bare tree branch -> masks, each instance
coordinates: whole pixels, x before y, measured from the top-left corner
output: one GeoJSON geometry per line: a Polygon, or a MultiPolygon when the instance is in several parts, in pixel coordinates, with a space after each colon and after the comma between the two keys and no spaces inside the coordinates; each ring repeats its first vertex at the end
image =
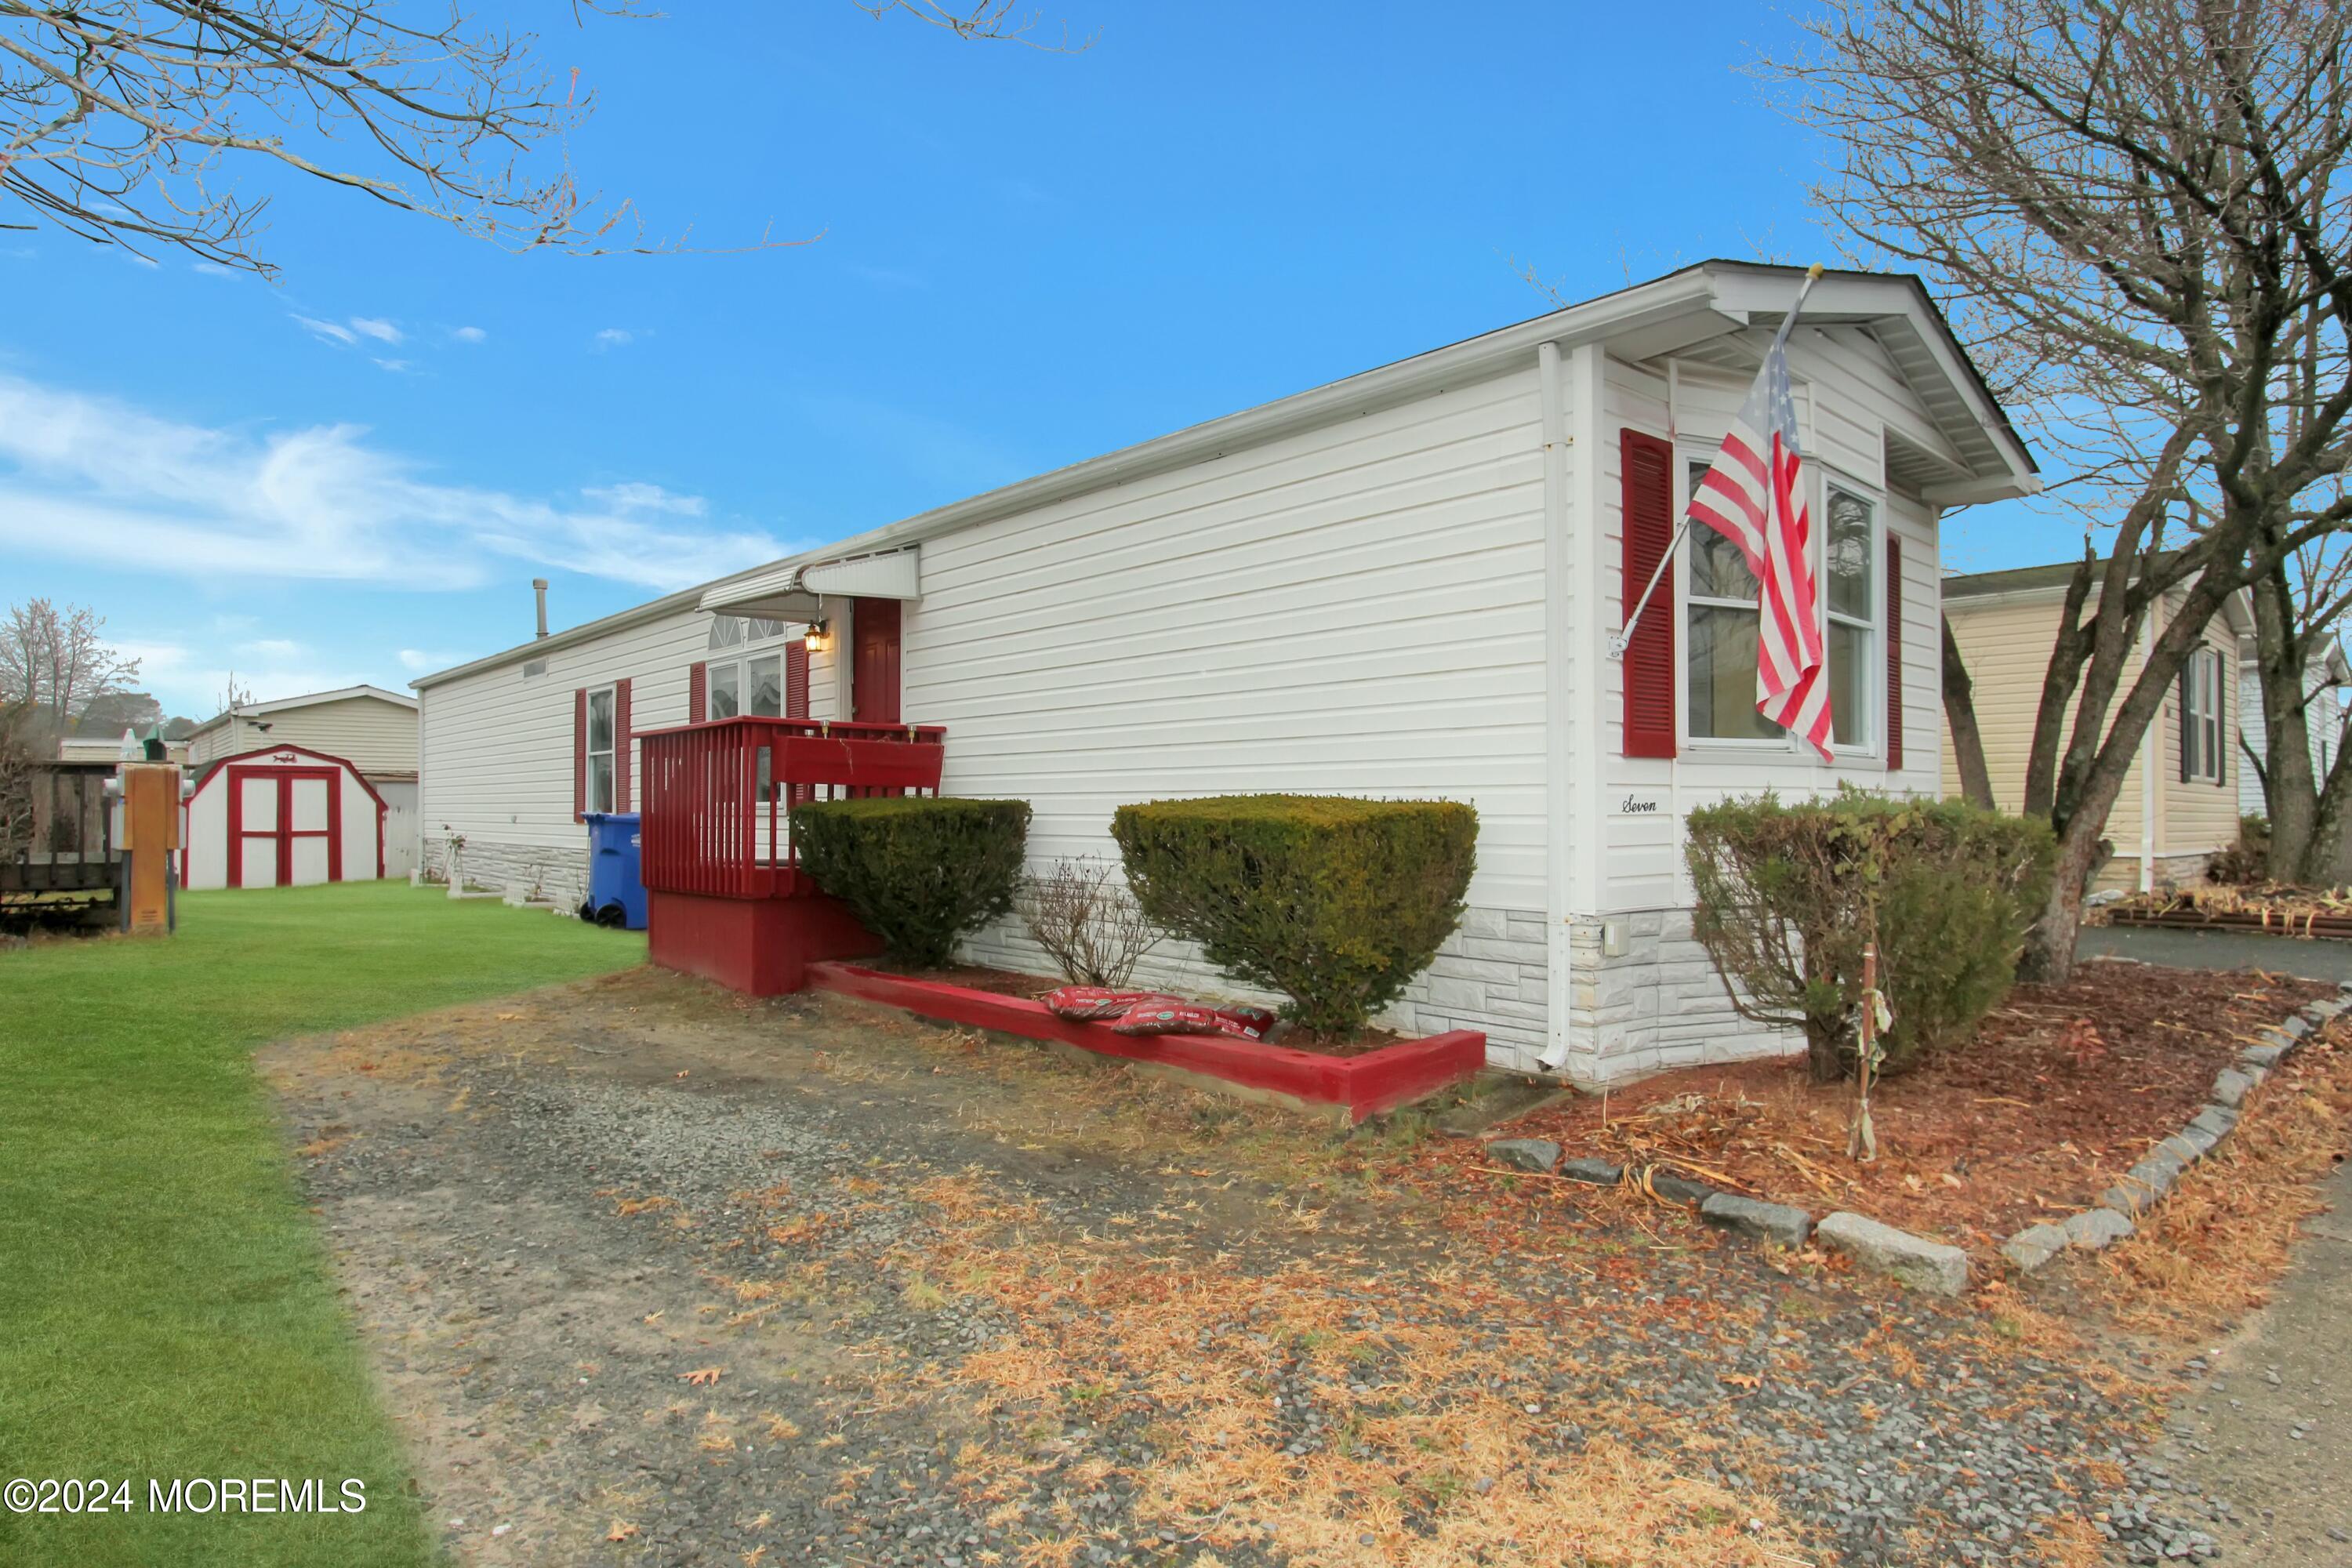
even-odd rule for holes
{"type": "MultiPolygon", "coordinates": [[[[240,174],[276,171],[344,188],[517,252],[548,249],[575,256],[688,249],[683,239],[650,239],[635,205],[583,190],[570,163],[569,138],[595,108],[573,70],[554,72],[536,36],[477,22],[457,3],[412,26],[394,0],[0,0],[0,221],[13,205],[25,219],[0,226],[48,226],[141,255],[175,247],[215,265],[275,276],[257,248],[271,198],[244,193],[240,174]]],[[[852,0],[877,17],[899,13],[970,38],[1024,42],[1036,23],[1000,0],[957,8],[930,0],[852,0]]],[[[644,16],[643,0],[573,0],[572,17],[644,16]]],[[[737,251],[806,243],[763,236],[737,251]]]]}

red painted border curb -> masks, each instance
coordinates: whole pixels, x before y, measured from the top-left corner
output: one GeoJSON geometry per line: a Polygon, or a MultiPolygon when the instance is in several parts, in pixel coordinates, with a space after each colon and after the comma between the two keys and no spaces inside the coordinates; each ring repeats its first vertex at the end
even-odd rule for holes
{"type": "Polygon", "coordinates": [[[1357,1122],[1473,1076],[1485,1066],[1486,1037],[1481,1031],[1456,1030],[1385,1047],[1354,1058],[1341,1058],[1217,1035],[1123,1037],[1107,1025],[1060,1018],[1036,1001],[887,973],[843,962],[810,963],[805,973],[812,987],[949,1022],[1073,1046],[1097,1054],[1163,1065],[1313,1103],[1342,1107],[1357,1122]]]}

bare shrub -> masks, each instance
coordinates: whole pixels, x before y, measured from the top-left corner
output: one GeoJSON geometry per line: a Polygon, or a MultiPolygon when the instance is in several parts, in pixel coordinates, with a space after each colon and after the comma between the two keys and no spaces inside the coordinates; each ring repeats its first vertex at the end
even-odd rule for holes
{"type": "Polygon", "coordinates": [[[1162,933],[1147,917],[1108,863],[1086,858],[1062,858],[1045,873],[1025,878],[1015,904],[1032,938],[1049,954],[1065,978],[1073,984],[1124,988],[1140,960],[1160,939],[1162,933]]]}

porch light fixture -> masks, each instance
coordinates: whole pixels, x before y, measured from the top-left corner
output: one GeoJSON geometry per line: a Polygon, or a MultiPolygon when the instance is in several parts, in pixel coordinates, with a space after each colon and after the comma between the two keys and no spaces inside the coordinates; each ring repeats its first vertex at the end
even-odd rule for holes
{"type": "Polygon", "coordinates": [[[818,619],[807,624],[804,633],[804,644],[811,652],[824,652],[829,643],[831,632],[829,620],[818,619]]]}

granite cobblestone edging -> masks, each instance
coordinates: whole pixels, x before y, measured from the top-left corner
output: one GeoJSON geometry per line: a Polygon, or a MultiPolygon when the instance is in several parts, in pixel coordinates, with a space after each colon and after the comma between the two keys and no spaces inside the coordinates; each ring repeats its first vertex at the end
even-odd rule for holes
{"type": "Polygon", "coordinates": [[[1561,1158],[1561,1146],[1546,1139],[1501,1139],[1486,1144],[1488,1158],[1507,1169],[1601,1186],[1632,1185],[1661,1200],[1695,1208],[1702,1221],[1749,1239],[1799,1248],[1810,1241],[1850,1258],[1858,1268],[1887,1276],[1913,1288],[1955,1297],[1966,1291],[1969,1269],[1967,1255],[1959,1248],[1913,1235],[1860,1215],[1841,1211],[1817,1218],[1803,1208],[1717,1189],[1662,1165],[1631,1168],[1593,1157],[1561,1158]]]}
{"type": "MultiPolygon", "coordinates": [[[[1857,1265],[1939,1294],[1958,1295],[1966,1289],[1969,1268],[1964,1251],[1843,1211],[1817,1218],[1803,1209],[1719,1191],[1664,1166],[1630,1169],[1592,1156],[1563,1158],[1560,1145],[1549,1140],[1503,1139],[1486,1145],[1490,1159],[1511,1169],[1597,1185],[1633,1184],[1664,1201],[1693,1206],[1703,1220],[1754,1239],[1802,1247],[1808,1239],[1852,1257],[1857,1265]]],[[[2215,1079],[2211,1098],[2179,1131],[2162,1140],[2091,1207],[2060,1220],[2030,1226],[2003,1241],[2000,1251],[2017,1268],[2031,1273],[2069,1249],[2097,1250],[2136,1233],[2137,1218],[2169,1194],[2183,1171],[2215,1150],[2235,1130],[2246,1096],[2309,1037],[2352,1005],[2352,982],[2347,982],[2336,999],[2311,1003],[2279,1024],[2266,1026],[2215,1079]]]]}
{"type": "Polygon", "coordinates": [[[2179,1131],[2159,1141],[2143,1159],[2102,1194],[2096,1205],[2056,1222],[2038,1223],[2010,1237],[2000,1247],[2004,1257],[2021,1272],[2034,1272],[2068,1249],[2097,1250],[2136,1233],[2137,1220],[2170,1194],[2184,1172],[2220,1146],[2236,1128],[2246,1096],[2304,1042],[2352,1005],[2352,983],[2343,984],[2336,998],[2310,1003],[2280,1023],[2260,1030],[2257,1043],[2248,1045],[2216,1076],[2210,1098],[2179,1131]]]}

